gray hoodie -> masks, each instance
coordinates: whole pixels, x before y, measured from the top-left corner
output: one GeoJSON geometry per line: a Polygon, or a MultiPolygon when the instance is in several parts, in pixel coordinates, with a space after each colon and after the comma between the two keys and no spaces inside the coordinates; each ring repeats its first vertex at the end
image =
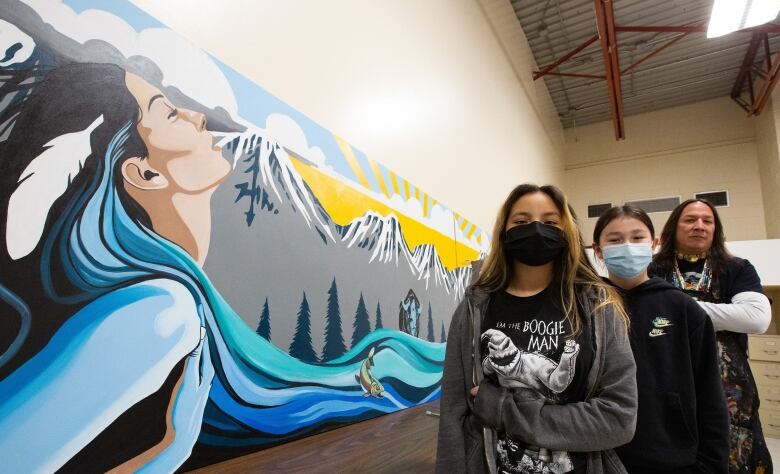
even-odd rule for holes
{"type": "Polygon", "coordinates": [[[540,398],[531,398],[523,392],[501,387],[489,380],[483,380],[480,350],[481,324],[488,305],[489,295],[471,287],[454,313],[449,330],[442,384],[441,411],[438,440],[436,472],[442,474],[496,472],[496,431],[503,431],[510,437],[533,445],[555,450],[587,453],[587,473],[592,474],[626,472],[612,448],[628,443],[634,436],[637,408],[636,367],[625,327],[609,306],[594,311],[597,301],[594,289],[578,288],[578,297],[595,333],[595,356],[588,377],[588,396],[586,401],[559,405],[546,404],[540,398]],[[476,399],[468,393],[476,384],[480,387],[476,399]]]}

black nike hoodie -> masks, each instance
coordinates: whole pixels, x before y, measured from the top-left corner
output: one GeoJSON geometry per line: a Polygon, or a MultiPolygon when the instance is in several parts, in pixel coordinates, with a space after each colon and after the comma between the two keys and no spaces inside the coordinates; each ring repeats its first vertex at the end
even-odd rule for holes
{"type": "Polygon", "coordinates": [[[620,289],[630,320],[631,345],[637,365],[638,411],[636,432],[632,442],[617,449],[617,453],[630,473],[670,472],[695,472],[728,473],[728,415],[720,377],[714,329],[710,319],[694,300],[662,279],[654,277],[628,291],[620,289]]]}

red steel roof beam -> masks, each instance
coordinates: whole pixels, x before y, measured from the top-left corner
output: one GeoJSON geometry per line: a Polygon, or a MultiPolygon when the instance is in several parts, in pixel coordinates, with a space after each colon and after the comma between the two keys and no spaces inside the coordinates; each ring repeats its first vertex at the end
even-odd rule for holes
{"type": "Polygon", "coordinates": [[[767,33],[753,33],[752,37],[742,62],[742,64],[736,80],[730,94],[731,98],[734,99],[741,96],[745,80],[750,78],[750,71],[753,66],[757,52],[762,44],[763,38],[767,33]]]}
{"type": "Polygon", "coordinates": [[[605,74],[607,83],[616,141],[625,138],[625,133],[623,119],[623,113],[621,83],[613,8],[611,0],[594,0],[598,31],[605,68],[605,74]]]}
{"type": "Polygon", "coordinates": [[[540,71],[535,71],[533,74],[533,80],[536,80],[541,77],[550,73],[554,69],[571,58],[594,42],[598,40],[598,35],[595,35],[589,39],[581,45],[571,51],[554,62],[549,65],[545,67],[540,71]]]}
{"type": "Polygon", "coordinates": [[[758,93],[756,99],[751,115],[759,115],[769,100],[772,92],[780,77],[780,52],[774,56],[772,67],[768,74],[766,79],[763,83],[761,88],[758,93]]]}

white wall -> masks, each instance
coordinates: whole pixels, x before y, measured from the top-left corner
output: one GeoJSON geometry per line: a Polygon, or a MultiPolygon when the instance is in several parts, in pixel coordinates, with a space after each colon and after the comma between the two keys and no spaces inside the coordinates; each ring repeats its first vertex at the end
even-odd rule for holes
{"type": "MultiPolygon", "coordinates": [[[[625,119],[627,139],[619,142],[614,141],[611,121],[566,130],[566,164],[565,189],[581,220],[585,241],[590,245],[596,218],[587,218],[587,205],[610,202],[614,205],[633,200],[661,197],[678,196],[684,201],[698,192],[729,190],[730,206],[719,209],[728,241],[766,239],[766,228],[754,120],[746,117],[743,111],[727,97],[629,117],[625,119]]],[[[669,216],[669,212],[650,214],[658,235],[669,216]]]]}
{"type": "Polygon", "coordinates": [[[548,119],[553,111],[541,81],[530,91],[524,77],[534,68],[527,44],[501,43],[523,34],[508,2],[489,0],[400,0],[386,1],[340,0],[259,1],[247,0],[131,0],[138,6],[328,129],[342,137],[482,227],[489,230],[500,202],[514,185],[526,181],[562,183],[562,133],[556,120],[548,119]],[[487,17],[501,21],[494,29],[487,17]]]}
{"type": "Polygon", "coordinates": [[[758,161],[765,214],[767,238],[780,238],[780,130],[780,92],[775,90],[772,101],[756,119],[755,123],[758,152],[758,161]]]}
{"type": "Polygon", "coordinates": [[[736,256],[747,259],[754,265],[764,286],[780,287],[780,239],[767,239],[769,240],[746,241],[737,241],[727,242],[727,247],[729,251],[736,256]]]}

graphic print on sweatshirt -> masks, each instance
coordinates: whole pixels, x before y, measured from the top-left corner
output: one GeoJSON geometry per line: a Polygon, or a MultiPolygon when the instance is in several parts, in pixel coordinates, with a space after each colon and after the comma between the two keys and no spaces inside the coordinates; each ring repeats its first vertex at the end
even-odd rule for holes
{"type": "Polygon", "coordinates": [[[689,262],[682,260],[677,260],[677,264],[680,271],[679,275],[673,275],[673,284],[678,288],[687,293],[695,300],[699,301],[703,293],[710,293],[715,299],[719,299],[719,293],[717,285],[712,286],[712,281],[713,277],[711,268],[708,267],[703,260],[695,262],[689,262]]]}
{"type": "Polygon", "coordinates": [[[652,324],[653,328],[650,330],[649,335],[651,337],[656,337],[663,336],[669,334],[667,328],[674,325],[668,320],[670,319],[660,316],[653,319],[652,324]]]}
{"type": "MultiPolygon", "coordinates": [[[[565,402],[564,394],[574,380],[580,345],[573,340],[567,340],[566,336],[571,333],[570,325],[558,307],[552,303],[549,291],[529,297],[517,297],[504,292],[496,293],[492,299],[481,337],[482,370],[485,376],[496,380],[503,387],[526,390],[552,403],[565,402]]],[[[499,433],[497,445],[497,472],[511,474],[520,473],[524,474],[565,473],[574,470],[574,463],[571,456],[566,451],[554,451],[540,447],[528,446],[499,433]]]]}

